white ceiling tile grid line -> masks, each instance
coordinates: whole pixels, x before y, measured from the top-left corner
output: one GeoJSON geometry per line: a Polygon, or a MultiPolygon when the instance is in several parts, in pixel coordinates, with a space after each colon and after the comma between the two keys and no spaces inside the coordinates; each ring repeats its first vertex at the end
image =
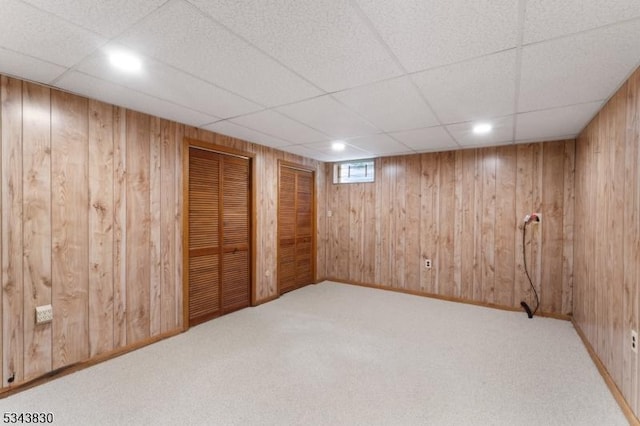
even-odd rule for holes
{"type": "MultiPolygon", "coordinates": [[[[136,93],[144,96],[164,103],[173,105],[195,113],[209,116],[211,119],[205,122],[197,121],[198,124],[191,123],[190,125],[193,125],[199,127],[224,120],[224,118],[216,116],[201,110],[161,97],[145,92],[129,86],[115,83],[114,82],[82,71],[75,70],[71,73],[78,75],[82,75],[103,83],[120,87],[130,92],[136,93]]],[[[66,74],[59,79],[59,83],[57,87],[65,91],[72,93],[76,92],[66,84],[65,76],[70,74],[66,74]]],[[[117,102],[117,100],[114,100],[109,102],[117,106],[128,107],[128,106],[117,102]]],[[[81,95],[88,96],[87,94],[83,94],[81,95]]],[[[162,117],[164,118],[171,119],[168,117],[162,117]]]]}
{"type": "MultiPolygon", "coordinates": [[[[367,25],[375,35],[379,41],[385,48],[389,55],[403,72],[406,77],[409,73],[407,69],[402,63],[395,52],[391,48],[381,35],[379,31],[375,26],[371,19],[364,11],[357,1],[358,0],[351,0],[354,7],[359,13],[367,25]]],[[[434,117],[438,124],[443,125],[443,123],[429,101],[424,95],[424,93],[420,90],[413,77],[414,76],[409,76],[409,80],[417,94],[424,102],[432,116],[434,117]]],[[[453,138],[453,137],[445,127],[445,131],[453,138]]]]}
{"type": "MultiPolygon", "coordinates": [[[[157,6],[152,8],[134,20],[130,22],[130,25],[119,29],[120,30],[114,32],[110,37],[102,36],[106,37],[102,45],[97,48],[93,51],[89,53],[70,67],[63,73],[49,83],[55,86],[60,79],[64,77],[65,74],[76,70],[87,60],[106,46],[113,40],[117,38],[121,34],[129,27],[137,24],[162,7],[162,4],[168,0],[152,0],[158,2],[157,6]]],[[[98,34],[100,34],[94,30],[88,29],[77,22],[69,19],[64,13],[57,14],[46,7],[50,2],[43,0],[21,0],[49,13],[55,17],[70,23],[70,24],[98,34]]],[[[72,8],[71,10],[77,6],[75,2],[71,2],[72,8]]],[[[101,2],[98,4],[108,4],[108,2],[101,2]]],[[[104,19],[104,15],[99,17],[104,19]]],[[[136,4],[143,3],[141,2],[136,2],[136,4]]]]}
{"type": "MultiPolygon", "coordinates": [[[[519,0],[518,9],[518,24],[516,44],[515,75],[515,83],[513,102],[512,110],[515,112],[517,111],[520,93],[520,85],[522,69],[522,48],[524,37],[524,25],[526,17],[526,0],[519,0]]],[[[516,142],[517,124],[517,119],[514,113],[513,120],[512,139],[516,142]]]]}
{"type": "MultiPolygon", "coordinates": [[[[221,22],[201,7],[198,6],[194,0],[185,0],[201,13],[213,22],[223,28],[248,45],[252,46],[255,50],[268,57],[272,60],[288,70],[293,74],[316,88],[320,92],[317,96],[321,96],[329,92],[326,91],[304,76],[288,66],[277,58],[265,51],[255,44],[240,34],[234,31],[222,22],[221,22]]],[[[286,104],[273,105],[272,108],[283,106],[290,103],[295,103],[296,101],[284,103],[286,104]]]]}
{"type": "Polygon", "coordinates": [[[241,135],[253,142],[304,152],[322,161],[347,159],[356,155],[377,156],[530,141],[536,138],[555,139],[578,133],[640,63],[640,2],[636,0],[517,0],[406,0],[400,4],[381,0],[256,0],[250,1],[206,0],[85,0],[0,0],[0,72],[189,124],[241,135]],[[106,60],[106,49],[121,43],[146,61],[148,81],[120,75],[100,63],[106,60]],[[470,130],[479,119],[494,123],[493,134],[478,137],[470,130]],[[332,138],[345,138],[347,153],[329,151],[332,138]]]}

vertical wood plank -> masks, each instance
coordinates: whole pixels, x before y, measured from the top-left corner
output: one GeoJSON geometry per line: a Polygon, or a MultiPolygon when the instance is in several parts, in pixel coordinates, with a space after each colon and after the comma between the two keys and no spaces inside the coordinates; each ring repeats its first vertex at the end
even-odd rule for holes
{"type": "MultiPolygon", "coordinates": [[[[366,283],[376,283],[376,278],[375,274],[376,268],[375,262],[377,249],[376,242],[376,233],[371,231],[371,223],[376,223],[376,185],[370,183],[365,185],[363,194],[364,200],[363,204],[364,222],[362,225],[363,229],[364,267],[362,281],[366,283]]],[[[373,164],[379,164],[378,159],[373,164]]]]}
{"type": "Polygon", "coordinates": [[[496,303],[495,286],[495,220],[496,198],[496,148],[482,148],[483,164],[482,194],[483,192],[482,205],[481,234],[482,242],[481,256],[482,290],[482,300],[486,302],[496,303]]]}
{"type": "Polygon", "coordinates": [[[156,117],[152,117],[150,124],[150,167],[149,174],[150,208],[150,236],[149,240],[150,274],[150,287],[149,316],[150,328],[149,335],[154,336],[159,334],[161,330],[161,309],[162,305],[161,294],[161,264],[162,260],[161,249],[161,200],[162,196],[161,165],[162,128],[167,122],[156,117]]]}
{"type": "Polygon", "coordinates": [[[161,319],[160,332],[165,333],[178,327],[176,311],[176,292],[181,291],[180,281],[176,279],[176,236],[175,221],[176,192],[175,183],[176,179],[175,156],[175,143],[176,123],[162,120],[160,139],[161,188],[160,223],[161,231],[161,268],[160,272],[161,304],[161,319]]]}
{"type": "Polygon", "coordinates": [[[542,235],[542,248],[541,253],[542,261],[540,269],[541,283],[541,291],[539,295],[541,300],[541,307],[542,311],[560,312],[562,307],[562,250],[563,246],[562,235],[563,223],[564,177],[564,143],[545,143],[542,161],[542,203],[540,211],[543,219],[540,225],[532,224],[528,228],[538,228],[542,235]]]}
{"type": "Polygon", "coordinates": [[[575,146],[576,151],[575,164],[575,197],[574,232],[574,257],[573,261],[574,273],[574,282],[577,284],[573,286],[573,317],[577,324],[584,326],[584,292],[586,281],[586,267],[584,263],[585,255],[585,235],[584,216],[582,213],[585,209],[585,200],[584,191],[587,171],[581,166],[586,163],[586,149],[587,141],[584,135],[588,130],[588,126],[576,141],[575,146]]]}
{"type": "Polygon", "coordinates": [[[175,257],[176,261],[175,266],[175,313],[176,317],[175,320],[178,327],[185,327],[183,322],[184,316],[183,312],[185,295],[183,289],[183,277],[185,265],[183,263],[183,234],[184,236],[183,221],[184,193],[183,192],[184,179],[182,171],[183,169],[184,146],[183,142],[184,136],[184,125],[178,123],[175,127],[175,159],[174,164],[175,176],[175,180],[174,192],[176,201],[175,205],[174,216],[175,257]]]}
{"type": "Polygon", "coordinates": [[[23,190],[23,237],[24,257],[23,261],[24,297],[24,379],[28,380],[39,376],[51,370],[51,323],[36,325],[34,312],[37,306],[51,304],[51,155],[50,90],[46,87],[30,83],[24,83],[23,88],[23,190]]]}
{"type": "Polygon", "coordinates": [[[336,235],[338,239],[336,246],[335,259],[337,271],[336,272],[338,277],[344,276],[348,276],[349,270],[349,246],[348,239],[350,226],[349,219],[349,185],[336,185],[338,199],[337,204],[333,213],[337,227],[336,231],[336,235]]]}
{"type": "Polygon", "coordinates": [[[595,286],[596,280],[596,276],[595,265],[588,262],[588,259],[593,259],[596,254],[596,250],[595,246],[596,238],[595,234],[597,217],[594,210],[597,205],[597,199],[598,195],[596,189],[598,182],[596,170],[598,166],[598,161],[597,130],[599,126],[600,118],[598,114],[593,122],[594,126],[590,128],[589,136],[590,140],[587,151],[587,162],[586,167],[593,168],[587,177],[587,181],[583,195],[587,197],[585,215],[585,229],[589,231],[586,232],[585,245],[585,265],[589,264],[591,267],[586,267],[585,296],[585,312],[591,312],[590,319],[585,326],[585,331],[589,337],[595,349],[595,341],[597,337],[596,330],[596,317],[595,308],[596,290],[595,286]]]}
{"type": "Polygon", "coordinates": [[[22,182],[23,171],[22,166],[22,81],[0,76],[1,89],[0,96],[2,111],[1,117],[2,149],[2,292],[2,345],[3,367],[3,386],[7,385],[10,378],[14,378],[14,383],[19,383],[24,379],[23,324],[23,250],[22,239],[23,229],[22,225],[23,205],[22,182]]]}
{"type": "MultiPolygon", "coordinates": [[[[433,154],[421,154],[421,198],[420,231],[421,265],[424,265],[424,261],[428,259],[433,260],[435,252],[435,222],[433,214],[433,209],[435,194],[435,184],[437,176],[436,163],[436,156],[433,154]]],[[[433,293],[435,288],[433,266],[430,270],[421,266],[420,290],[433,293]]]]}
{"type": "MultiPolygon", "coordinates": [[[[530,225],[527,228],[527,239],[531,249],[531,256],[527,257],[529,272],[538,295],[541,305],[542,303],[542,271],[543,267],[542,262],[543,246],[542,248],[543,234],[540,226],[530,225]]],[[[532,208],[532,212],[541,212],[542,208],[542,199],[544,190],[543,181],[543,159],[545,144],[533,144],[533,165],[532,208]]],[[[535,301],[532,294],[529,299],[531,302],[530,307],[535,301]]],[[[543,215],[544,220],[543,225],[546,225],[546,219],[543,215]]]]}
{"type": "Polygon", "coordinates": [[[379,282],[385,285],[393,286],[392,272],[391,265],[393,257],[392,244],[392,238],[391,219],[394,215],[394,203],[392,198],[391,189],[393,182],[395,182],[394,176],[395,172],[395,165],[392,159],[385,157],[380,160],[381,166],[380,182],[381,182],[379,195],[380,203],[380,226],[379,233],[380,239],[379,243],[380,251],[378,265],[380,269],[379,276],[379,282]]]}
{"type": "Polygon", "coordinates": [[[113,244],[114,240],[113,233],[114,222],[113,189],[114,166],[113,155],[113,107],[97,101],[89,101],[89,148],[89,192],[90,196],[89,221],[89,339],[90,356],[95,356],[112,350],[114,342],[114,307],[113,244]]]}
{"type": "Polygon", "coordinates": [[[363,273],[364,269],[363,236],[364,225],[363,221],[364,212],[362,208],[362,204],[364,197],[364,184],[350,184],[344,186],[348,193],[349,200],[345,207],[348,211],[348,233],[349,237],[348,242],[348,276],[355,281],[362,281],[363,273]]]}
{"type": "Polygon", "coordinates": [[[574,215],[575,205],[575,140],[569,140],[564,143],[564,162],[563,169],[564,173],[563,180],[564,183],[563,218],[562,242],[563,240],[562,261],[562,304],[560,312],[567,315],[572,313],[573,297],[573,292],[574,266],[573,262],[574,256],[574,235],[575,219],[574,215]]]}
{"type": "MultiPolygon", "coordinates": [[[[266,168],[264,147],[257,146],[256,149],[256,156],[253,163],[255,172],[254,177],[255,186],[253,189],[256,195],[256,213],[254,212],[256,220],[256,235],[264,235],[265,231],[267,217],[267,213],[261,214],[257,212],[267,212],[265,205],[268,201],[266,198],[266,184],[263,177],[263,172],[266,168]]],[[[266,261],[266,254],[263,249],[264,241],[259,239],[255,241],[256,262],[256,288],[254,296],[254,302],[265,299],[269,293],[270,279],[272,274],[266,261]]]]}
{"type": "MultiPolygon", "coordinates": [[[[420,224],[420,195],[421,163],[420,156],[408,156],[406,159],[406,189],[405,226],[406,230],[405,235],[405,250],[406,254],[405,261],[405,288],[416,291],[420,289],[420,271],[421,267],[420,242],[419,228],[420,224]]],[[[364,257],[368,257],[366,253],[364,257]]]]}
{"type": "Polygon", "coordinates": [[[113,118],[114,157],[113,206],[113,259],[114,301],[113,348],[120,348],[126,346],[127,342],[126,311],[127,307],[127,248],[126,244],[127,238],[127,151],[126,137],[127,117],[125,108],[114,107],[113,118]]]}
{"type": "Polygon", "coordinates": [[[438,286],[438,293],[443,295],[452,296],[456,295],[456,289],[454,285],[454,269],[456,266],[454,262],[454,241],[453,241],[455,226],[455,156],[453,151],[445,152],[439,154],[440,162],[440,178],[438,222],[438,262],[437,266],[438,286]]]}
{"type": "MultiPolygon", "coordinates": [[[[533,145],[530,144],[526,145],[518,145],[516,155],[516,170],[515,209],[516,219],[518,224],[514,247],[515,259],[514,296],[513,305],[517,305],[522,301],[526,301],[531,307],[535,302],[533,293],[526,275],[523,254],[523,245],[522,234],[524,225],[523,220],[525,216],[533,211],[533,145]]],[[[531,233],[530,231],[526,241],[524,242],[527,260],[527,268],[531,274],[532,259],[531,244],[531,233]]]]}
{"type": "Polygon", "coordinates": [[[515,230],[517,226],[515,206],[516,202],[516,146],[511,146],[497,148],[496,179],[495,233],[495,303],[504,306],[514,306],[514,277],[516,269],[515,257],[518,253],[514,251],[516,236],[515,230]]]}
{"type": "Polygon", "coordinates": [[[88,302],[88,268],[89,264],[88,217],[89,206],[88,189],[88,103],[86,99],[65,93],[53,91],[51,95],[52,111],[52,151],[51,155],[52,173],[52,285],[53,295],[53,369],[59,368],[89,358],[88,302]]]}
{"type": "Polygon", "coordinates": [[[130,344],[149,337],[150,331],[150,226],[151,219],[150,210],[150,121],[147,115],[127,110],[127,174],[126,247],[127,255],[126,260],[127,278],[126,301],[127,343],[130,344]]]}
{"type": "Polygon", "coordinates": [[[473,287],[472,300],[483,301],[483,287],[484,283],[483,274],[483,241],[482,237],[483,209],[483,198],[484,180],[483,176],[484,170],[484,153],[480,148],[476,152],[474,171],[474,196],[473,203],[474,220],[473,229],[473,245],[474,249],[473,254],[473,287]]]}
{"type": "Polygon", "coordinates": [[[629,332],[624,333],[623,324],[624,326],[623,310],[619,308],[624,305],[624,227],[624,198],[626,185],[625,176],[625,150],[624,141],[626,130],[626,90],[621,90],[609,101],[613,106],[608,132],[609,139],[616,142],[607,144],[609,151],[609,156],[612,184],[609,191],[610,203],[608,210],[609,230],[607,236],[610,240],[608,247],[611,270],[608,276],[609,282],[607,298],[611,307],[607,324],[611,349],[611,365],[609,371],[616,383],[622,383],[623,371],[623,356],[621,352],[624,345],[624,340],[628,340],[629,332]]]}
{"type": "Polygon", "coordinates": [[[462,159],[461,170],[462,178],[461,182],[462,204],[461,230],[462,234],[461,243],[461,258],[459,266],[461,278],[461,285],[460,296],[464,299],[473,300],[474,282],[474,268],[475,260],[474,256],[475,234],[475,201],[476,197],[475,190],[475,170],[477,150],[464,150],[459,152],[462,159]]]}
{"type": "Polygon", "coordinates": [[[338,278],[338,262],[337,262],[339,254],[338,249],[340,242],[338,232],[338,219],[336,209],[338,205],[338,200],[339,186],[331,183],[332,184],[328,184],[328,192],[327,197],[329,205],[327,210],[331,211],[331,215],[327,220],[327,226],[329,234],[328,240],[327,255],[328,260],[327,271],[328,276],[334,278],[338,278]]]}
{"type": "Polygon", "coordinates": [[[390,225],[391,233],[390,237],[391,245],[391,263],[390,268],[392,281],[395,287],[401,288],[405,288],[405,268],[406,222],[406,157],[393,157],[393,183],[390,189],[390,198],[395,205],[393,210],[394,215],[391,219],[390,225]]]}
{"type": "MultiPolygon", "coordinates": [[[[610,174],[607,144],[608,140],[607,130],[609,117],[612,106],[609,102],[601,112],[601,115],[594,146],[597,159],[596,176],[596,186],[593,187],[596,192],[595,227],[596,232],[594,246],[595,259],[605,259],[607,255],[607,222],[609,198],[609,188],[610,182],[607,178],[610,174]]],[[[607,273],[610,269],[610,262],[593,262],[595,280],[593,285],[595,298],[594,303],[596,316],[594,324],[595,328],[595,348],[600,357],[606,365],[610,365],[610,352],[607,346],[608,332],[605,326],[606,319],[610,308],[606,302],[607,288],[599,283],[607,282],[607,273]]]]}
{"type": "Polygon", "coordinates": [[[454,289],[453,294],[458,297],[463,297],[462,268],[462,239],[464,214],[463,201],[463,150],[454,151],[454,158],[455,164],[454,171],[455,179],[454,183],[455,187],[454,226],[454,234],[453,238],[454,256],[453,262],[454,266],[454,282],[453,280],[454,289]]]}

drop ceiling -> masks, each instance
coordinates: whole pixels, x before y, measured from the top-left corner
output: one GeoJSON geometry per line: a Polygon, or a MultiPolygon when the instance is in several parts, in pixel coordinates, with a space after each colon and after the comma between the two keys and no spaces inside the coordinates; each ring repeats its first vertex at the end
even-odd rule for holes
{"type": "Polygon", "coordinates": [[[324,161],[331,161],[575,137],[640,62],[640,0],[410,0],[400,1],[378,0],[110,0],[0,0],[0,73],[40,82],[85,96],[324,161]],[[137,74],[125,74],[110,67],[106,54],[116,48],[139,55],[143,70],[137,74]],[[493,123],[493,132],[481,136],[473,134],[471,126],[480,121],[493,123]],[[333,152],[329,147],[337,138],[347,143],[344,152],[333,152]]]}

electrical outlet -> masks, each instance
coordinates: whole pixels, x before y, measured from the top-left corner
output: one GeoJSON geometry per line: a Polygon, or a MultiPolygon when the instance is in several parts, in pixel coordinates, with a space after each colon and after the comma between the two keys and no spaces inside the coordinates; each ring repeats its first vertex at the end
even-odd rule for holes
{"type": "Polygon", "coordinates": [[[333,212],[331,211],[333,210],[328,210],[327,213],[327,217],[332,217],[333,212]]]}
{"type": "Polygon", "coordinates": [[[638,334],[636,330],[631,330],[631,348],[633,352],[637,354],[638,352],[638,334]]]}
{"type": "Polygon", "coordinates": [[[45,305],[37,307],[36,308],[36,324],[40,324],[47,323],[52,321],[53,317],[52,305],[48,304],[50,305],[45,305]]]}
{"type": "Polygon", "coordinates": [[[534,212],[534,213],[529,214],[525,215],[524,220],[525,225],[529,223],[533,224],[537,224],[541,222],[541,213],[534,212]]]}
{"type": "Polygon", "coordinates": [[[424,260],[425,268],[427,269],[431,269],[432,267],[432,260],[430,259],[426,259],[424,260]]]}

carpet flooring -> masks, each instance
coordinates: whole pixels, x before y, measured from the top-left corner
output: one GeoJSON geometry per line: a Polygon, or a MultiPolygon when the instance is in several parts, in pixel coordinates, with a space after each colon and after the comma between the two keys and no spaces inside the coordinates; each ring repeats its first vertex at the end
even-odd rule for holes
{"type": "Polygon", "coordinates": [[[177,336],[0,400],[0,412],[52,412],[58,425],[143,425],[147,424],[238,425],[628,425],[570,322],[546,318],[528,319],[524,313],[510,312],[328,282],[293,291],[277,300],[257,307],[245,309],[203,324],[177,336]]]}

